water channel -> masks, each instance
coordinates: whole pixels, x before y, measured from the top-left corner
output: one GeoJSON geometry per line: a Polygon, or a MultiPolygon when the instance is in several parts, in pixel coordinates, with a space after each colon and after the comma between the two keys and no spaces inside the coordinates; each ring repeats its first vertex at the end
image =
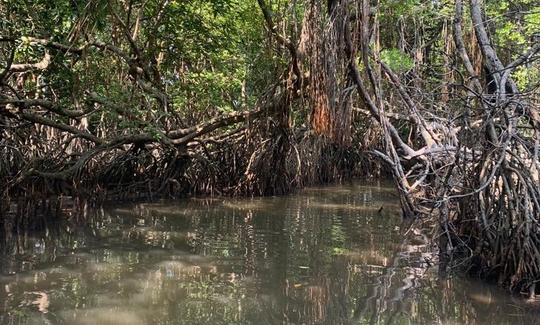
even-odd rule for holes
{"type": "Polygon", "coordinates": [[[247,199],[215,198],[199,198],[151,203],[109,205],[90,214],[84,224],[72,220],[49,226],[45,231],[21,234],[0,246],[0,324],[274,324],[540,324],[540,305],[513,297],[494,286],[456,276],[440,281],[430,253],[433,249],[428,244],[429,230],[411,227],[400,219],[398,201],[390,184],[355,184],[310,188],[291,196],[247,199]]]}

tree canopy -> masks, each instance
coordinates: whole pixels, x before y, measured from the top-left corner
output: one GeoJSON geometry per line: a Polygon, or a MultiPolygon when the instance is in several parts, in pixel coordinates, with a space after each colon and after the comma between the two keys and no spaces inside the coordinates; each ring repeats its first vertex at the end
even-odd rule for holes
{"type": "Polygon", "coordinates": [[[438,243],[442,265],[465,259],[470,268],[515,290],[533,290],[540,275],[540,185],[540,119],[539,104],[540,66],[540,7],[537,1],[329,0],[117,0],[0,1],[0,188],[3,201],[21,197],[32,200],[59,195],[105,199],[186,195],[194,193],[233,195],[280,195],[306,185],[382,174],[393,178],[400,195],[404,216],[431,215],[439,227],[438,243]]]}

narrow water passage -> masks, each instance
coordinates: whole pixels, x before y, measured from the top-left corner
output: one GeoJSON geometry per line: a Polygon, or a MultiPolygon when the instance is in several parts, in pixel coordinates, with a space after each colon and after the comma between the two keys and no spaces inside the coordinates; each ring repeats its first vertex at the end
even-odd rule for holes
{"type": "Polygon", "coordinates": [[[494,287],[456,278],[445,281],[438,281],[436,267],[430,266],[430,248],[425,234],[416,229],[409,229],[400,221],[398,201],[391,186],[352,184],[342,186],[311,188],[292,196],[250,199],[189,199],[181,201],[110,206],[97,212],[86,227],[72,227],[68,223],[49,228],[46,233],[21,236],[3,245],[0,257],[0,324],[351,324],[539,324],[540,309],[529,303],[514,299],[494,287]],[[403,234],[407,231],[417,233],[404,242],[403,234]]]}

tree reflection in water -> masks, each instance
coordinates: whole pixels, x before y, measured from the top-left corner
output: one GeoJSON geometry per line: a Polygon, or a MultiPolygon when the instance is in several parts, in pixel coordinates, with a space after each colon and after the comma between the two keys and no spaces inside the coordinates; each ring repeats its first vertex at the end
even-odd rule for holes
{"type": "Polygon", "coordinates": [[[111,206],[89,215],[83,226],[67,222],[48,226],[44,233],[20,233],[3,242],[0,266],[0,324],[6,324],[360,324],[429,324],[534,323],[539,315],[537,308],[488,286],[455,278],[439,282],[435,269],[425,264],[431,253],[421,230],[409,228],[399,220],[397,201],[386,187],[356,185],[309,189],[295,196],[245,200],[229,199],[192,199],[184,201],[111,206]]]}

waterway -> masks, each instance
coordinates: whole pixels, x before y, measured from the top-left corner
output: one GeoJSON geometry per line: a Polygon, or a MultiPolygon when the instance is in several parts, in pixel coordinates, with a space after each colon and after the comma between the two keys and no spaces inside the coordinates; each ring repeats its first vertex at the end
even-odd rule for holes
{"type": "Polygon", "coordinates": [[[390,184],[354,184],[309,188],[291,196],[245,199],[217,198],[194,198],[176,201],[129,204],[110,204],[80,217],[48,225],[43,231],[23,233],[4,241],[0,247],[0,324],[207,324],[540,324],[540,305],[511,296],[494,286],[456,276],[440,280],[432,253],[435,249],[429,245],[431,230],[404,222],[400,218],[398,200],[390,184]]]}

